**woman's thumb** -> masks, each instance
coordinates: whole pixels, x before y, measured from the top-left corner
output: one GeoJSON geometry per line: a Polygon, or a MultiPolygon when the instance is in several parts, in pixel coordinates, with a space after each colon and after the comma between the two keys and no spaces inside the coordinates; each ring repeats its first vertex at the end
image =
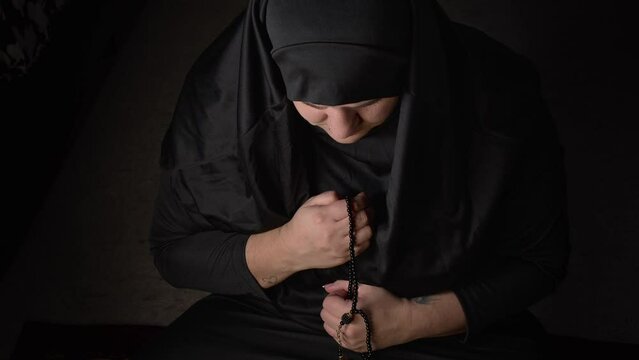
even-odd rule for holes
{"type": "Polygon", "coordinates": [[[324,285],[323,288],[329,293],[344,293],[344,296],[348,291],[348,281],[344,280],[337,280],[337,281],[324,285]]]}
{"type": "Polygon", "coordinates": [[[308,199],[304,205],[306,206],[323,205],[328,205],[340,199],[340,198],[337,192],[333,190],[327,191],[314,196],[308,199]]]}

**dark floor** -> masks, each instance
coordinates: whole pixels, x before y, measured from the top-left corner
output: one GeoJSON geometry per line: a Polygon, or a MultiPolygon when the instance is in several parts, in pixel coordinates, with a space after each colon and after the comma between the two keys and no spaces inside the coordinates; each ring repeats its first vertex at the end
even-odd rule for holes
{"type": "MultiPolygon", "coordinates": [[[[52,324],[40,322],[27,322],[24,327],[10,360],[62,359],[99,359],[103,360],[112,359],[124,360],[130,358],[145,344],[161,334],[165,327],[148,325],[70,325],[52,324]]],[[[571,337],[552,335],[548,340],[549,357],[545,360],[557,360],[591,358],[620,359],[633,359],[639,357],[639,345],[632,345],[594,341],[571,337]]]]}

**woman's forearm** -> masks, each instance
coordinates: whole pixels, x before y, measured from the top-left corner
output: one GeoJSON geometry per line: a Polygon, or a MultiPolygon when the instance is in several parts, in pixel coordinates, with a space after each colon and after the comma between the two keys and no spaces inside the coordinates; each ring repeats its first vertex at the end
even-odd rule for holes
{"type": "Polygon", "coordinates": [[[293,258],[288,252],[282,241],[280,229],[279,227],[263,233],[251,235],[247,242],[245,251],[246,259],[249,270],[262,288],[268,288],[278,284],[299,270],[293,258]]]}
{"type": "Polygon", "coordinates": [[[421,297],[413,298],[409,305],[410,317],[410,335],[411,340],[432,337],[438,337],[458,334],[466,331],[466,318],[462,307],[455,293],[450,291],[439,293],[421,297]]]}

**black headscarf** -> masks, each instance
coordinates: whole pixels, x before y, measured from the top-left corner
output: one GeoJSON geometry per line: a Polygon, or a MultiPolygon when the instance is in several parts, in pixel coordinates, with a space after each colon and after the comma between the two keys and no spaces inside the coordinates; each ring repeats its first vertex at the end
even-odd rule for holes
{"type": "MultiPolygon", "coordinates": [[[[402,94],[396,143],[400,145],[396,150],[387,195],[388,228],[378,227],[375,241],[378,255],[372,272],[361,271],[362,281],[387,286],[394,290],[411,291],[416,296],[450,282],[449,276],[459,273],[449,268],[465,253],[459,247],[466,235],[455,231],[466,228],[460,223],[467,219],[464,212],[464,157],[468,126],[457,124],[451,116],[445,52],[443,48],[442,31],[447,31],[443,14],[435,1],[392,2],[397,8],[389,19],[403,19],[410,5],[410,13],[421,20],[406,22],[413,25],[408,91],[402,94]],[[411,281],[411,272],[402,271],[399,262],[421,268],[420,278],[425,272],[442,277],[408,289],[394,280],[411,281]],[[438,252],[423,244],[418,232],[432,238],[441,238],[442,242],[437,244],[438,252]],[[399,254],[410,254],[414,258],[409,261],[399,254]]],[[[299,156],[304,146],[302,136],[293,137],[298,123],[286,115],[290,102],[286,97],[280,70],[271,56],[272,45],[265,27],[271,8],[277,13],[283,8],[287,18],[294,17],[290,3],[303,4],[299,10],[304,20],[316,13],[328,22],[328,27],[318,27],[313,41],[318,43],[326,31],[326,47],[333,45],[335,34],[352,32],[352,12],[361,11],[366,15],[389,10],[390,1],[354,1],[273,1],[256,1],[249,4],[248,20],[244,28],[239,87],[238,124],[240,155],[247,170],[251,191],[267,218],[268,226],[281,225],[290,218],[305,199],[314,194],[308,194],[304,165],[299,156]],[[336,8],[332,17],[323,15],[336,8]]],[[[310,83],[314,96],[323,98],[318,103],[341,103],[342,94],[325,94],[310,83]]],[[[393,33],[396,27],[405,39],[409,34],[404,27],[391,20],[392,27],[384,31],[374,30],[372,35],[393,33]]],[[[298,37],[280,35],[276,38],[284,44],[295,43],[298,37]]],[[[391,45],[393,39],[386,39],[372,38],[371,43],[391,45]]],[[[375,95],[385,92],[384,86],[371,86],[375,95]]],[[[334,49],[334,53],[350,54],[353,46],[347,49],[334,49]]],[[[366,21],[388,22],[382,16],[371,18],[366,21]]],[[[395,78],[392,83],[404,84],[403,78],[395,78]]],[[[314,60],[321,69],[322,57],[314,60]]],[[[362,42],[360,36],[349,41],[362,42]]],[[[304,32],[293,27],[292,33],[304,32]]],[[[369,74],[372,79],[381,74],[369,74]]],[[[466,265],[462,260],[456,266],[466,265]]],[[[361,98],[356,96],[348,102],[361,98]]],[[[396,91],[395,85],[389,94],[396,91]]]]}
{"type": "Polygon", "coordinates": [[[409,1],[357,0],[353,1],[268,1],[265,22],[272,48],[270,53],[281,71],[286,87],[287,99],[292,100],[304,100],[318,104],[333,105],[352,103],[364,100],[401,95],[404,90],[406,72],[411,46],[411,10],[409,1]]]}
{"type": "MultiPolygon", "coordinates": [[[[391,95],[401,96],[393,162],[385,201],[387,222],[377,228],[370,248],[359,257],[360,282],[380,286],[402,297],[422,296],[458,286],[471,278],[470,270],[489,258],[480,256],[480,245],[496,243],[508,234],[520,234],[535,221],[555,219],[561,208],[557,202],[512,196],[513,201],[533,200],[520,218],[497,213],[495,208],[513,210],[519,205],[500,206],[526,139],[545,142],[551,121],[533,127],[532,121],[508,122],[511,118],[530,119],[520,112],[538,105],[523,102],[532,99],[525,88],[536,89],[534,82],[518,84],[523,92],[503,94],[485,84],[468,60],[469,56],[449,21],[435,0],[375,1],[315,1],[251,0],[246,9],[199,59],[189,74],[172,122],[162,144],[161,166],[180,173],[179,195],[188,210],[206,220],[200,222],[203,230],[214,228],[230,232],[257,233],[284,225],[310,196],[305,160],[307,130],[292,104],[291,98],[332,105],[391,95]],[[364,63],[361,73],[354,68],[364,63]],[[384,23],[384,29],[370,25],[384,23]]],[[[318,321],[316,311],[325,295],[320,286],[328,281],[347,278],[344,266],[332,269],[303,271],[267,291],[269,297],[286,310],[309,313],[309,321],[318,321]]],[[[559,187],[552,183],[539,199],[561,199],[559,187]]],[[[492,253],[517,254],[522,243],[515,242],[492,253]]]]}

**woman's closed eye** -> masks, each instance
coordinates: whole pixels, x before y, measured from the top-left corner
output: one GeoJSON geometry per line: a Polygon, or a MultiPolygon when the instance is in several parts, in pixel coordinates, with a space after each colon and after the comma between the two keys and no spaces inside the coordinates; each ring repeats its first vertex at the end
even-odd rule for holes
{"type": "MultiPolygon", "coordinates": [[[[352,108],[361,108],[369,106],[374,104],[380,101],[382,99],[380,98],[376,99],[374,99],[368,100],[358,105],[352,106],[352,108]]],[[[308,102],[302,102],[306,105],[312,107],[316,109],[323,110],[327,108],[328,106],[316,104],[308,102]]]]}

